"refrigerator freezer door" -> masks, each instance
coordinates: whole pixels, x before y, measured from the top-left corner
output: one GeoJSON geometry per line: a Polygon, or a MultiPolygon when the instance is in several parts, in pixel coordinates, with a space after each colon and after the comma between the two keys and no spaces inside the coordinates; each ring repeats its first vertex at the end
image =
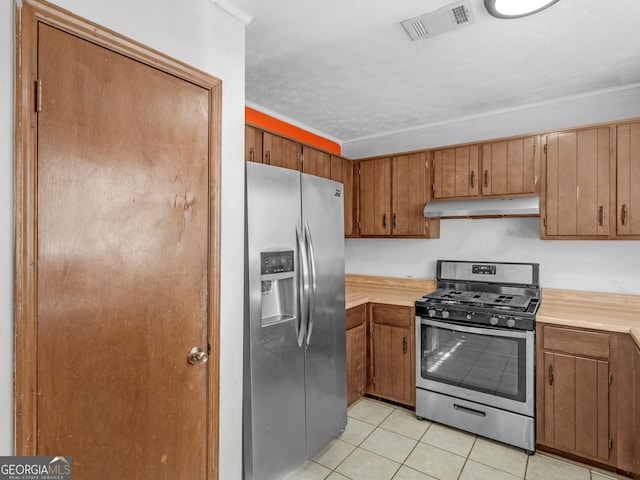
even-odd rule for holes
{"type": "Polygon", "coordinates": [[[303,221],[309,226],[307,230],[315,260],[315,280],[315,295],[307,335],[308,344],[306,352],[305,369],[307,432],[307,455],[310,459],[344,430],[347,422],[346,371],[346,340],[344,270],[343,184],[302,173],[302,209],[303,221]]]}
{"type": "Polygon", "coordinates": [[[248,299],[245,325],[244,384],[244,448],[245,480],[267,480],[284,479],[306,461],[305,428],[304,349],[298,345],[299,321],[298,282],[281,279],[279,288],[291,288],[292,292],[281,296],[295,302],[291,319],[274,323],[262,322],[262,302],[265,295],[276,292],[268,280],[261,279],[261,252],[274,252],[293,251],[294,269],[297,276],[301,270],[297,253],[296,226],[301,225],[300,174],[294,171],[247,162],[247,248],[246,271],[248,299]]]}

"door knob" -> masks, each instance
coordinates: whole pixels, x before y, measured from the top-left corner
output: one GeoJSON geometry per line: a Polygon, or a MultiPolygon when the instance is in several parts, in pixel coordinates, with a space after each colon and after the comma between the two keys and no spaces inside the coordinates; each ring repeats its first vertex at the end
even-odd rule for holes
{"type": "Polygon", "coordinates": [[[189,353],[188,358],[189,363],[194,364],[205,364],[208,360],[208,354],[198,347],[193,347],[189,353]]]}

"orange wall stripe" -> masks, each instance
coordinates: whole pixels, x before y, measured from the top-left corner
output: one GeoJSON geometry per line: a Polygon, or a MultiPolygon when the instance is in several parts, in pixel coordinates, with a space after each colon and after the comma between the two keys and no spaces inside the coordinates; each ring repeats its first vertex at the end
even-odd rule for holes
{"type": "Polygon", "coordinates": [[[245,107],[245,121],[257,127],[265,129],[297,140],[303,143],[314,146],[338,155],[341,155],[341,147],[338,143],[312,133],[249,107],[245,107]]]}

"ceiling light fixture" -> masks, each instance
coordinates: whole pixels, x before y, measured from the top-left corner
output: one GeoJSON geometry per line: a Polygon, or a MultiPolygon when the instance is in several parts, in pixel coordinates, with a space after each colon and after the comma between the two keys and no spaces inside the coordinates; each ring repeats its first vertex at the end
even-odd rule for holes
{"type": "Polygon", "coordinates": [[[517,18],[533,14],[545,9],[559,1],[557,0],[485,0],[484,2],[487,10],[492,16],[505,19],[517,18]]]}

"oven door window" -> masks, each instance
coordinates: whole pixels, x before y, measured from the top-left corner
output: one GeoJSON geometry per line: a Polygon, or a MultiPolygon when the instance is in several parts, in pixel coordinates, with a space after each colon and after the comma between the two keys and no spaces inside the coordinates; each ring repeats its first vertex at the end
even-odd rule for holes
{"type": "Polygon", "coordinates": [[[526,339],[492,334],[495,330],[487,329],[477,330],[481,333],[457,332],[454,325],[449,328],[421,324],[421,376],[426,379],[522,402],[526,399],[526,339]]]}

